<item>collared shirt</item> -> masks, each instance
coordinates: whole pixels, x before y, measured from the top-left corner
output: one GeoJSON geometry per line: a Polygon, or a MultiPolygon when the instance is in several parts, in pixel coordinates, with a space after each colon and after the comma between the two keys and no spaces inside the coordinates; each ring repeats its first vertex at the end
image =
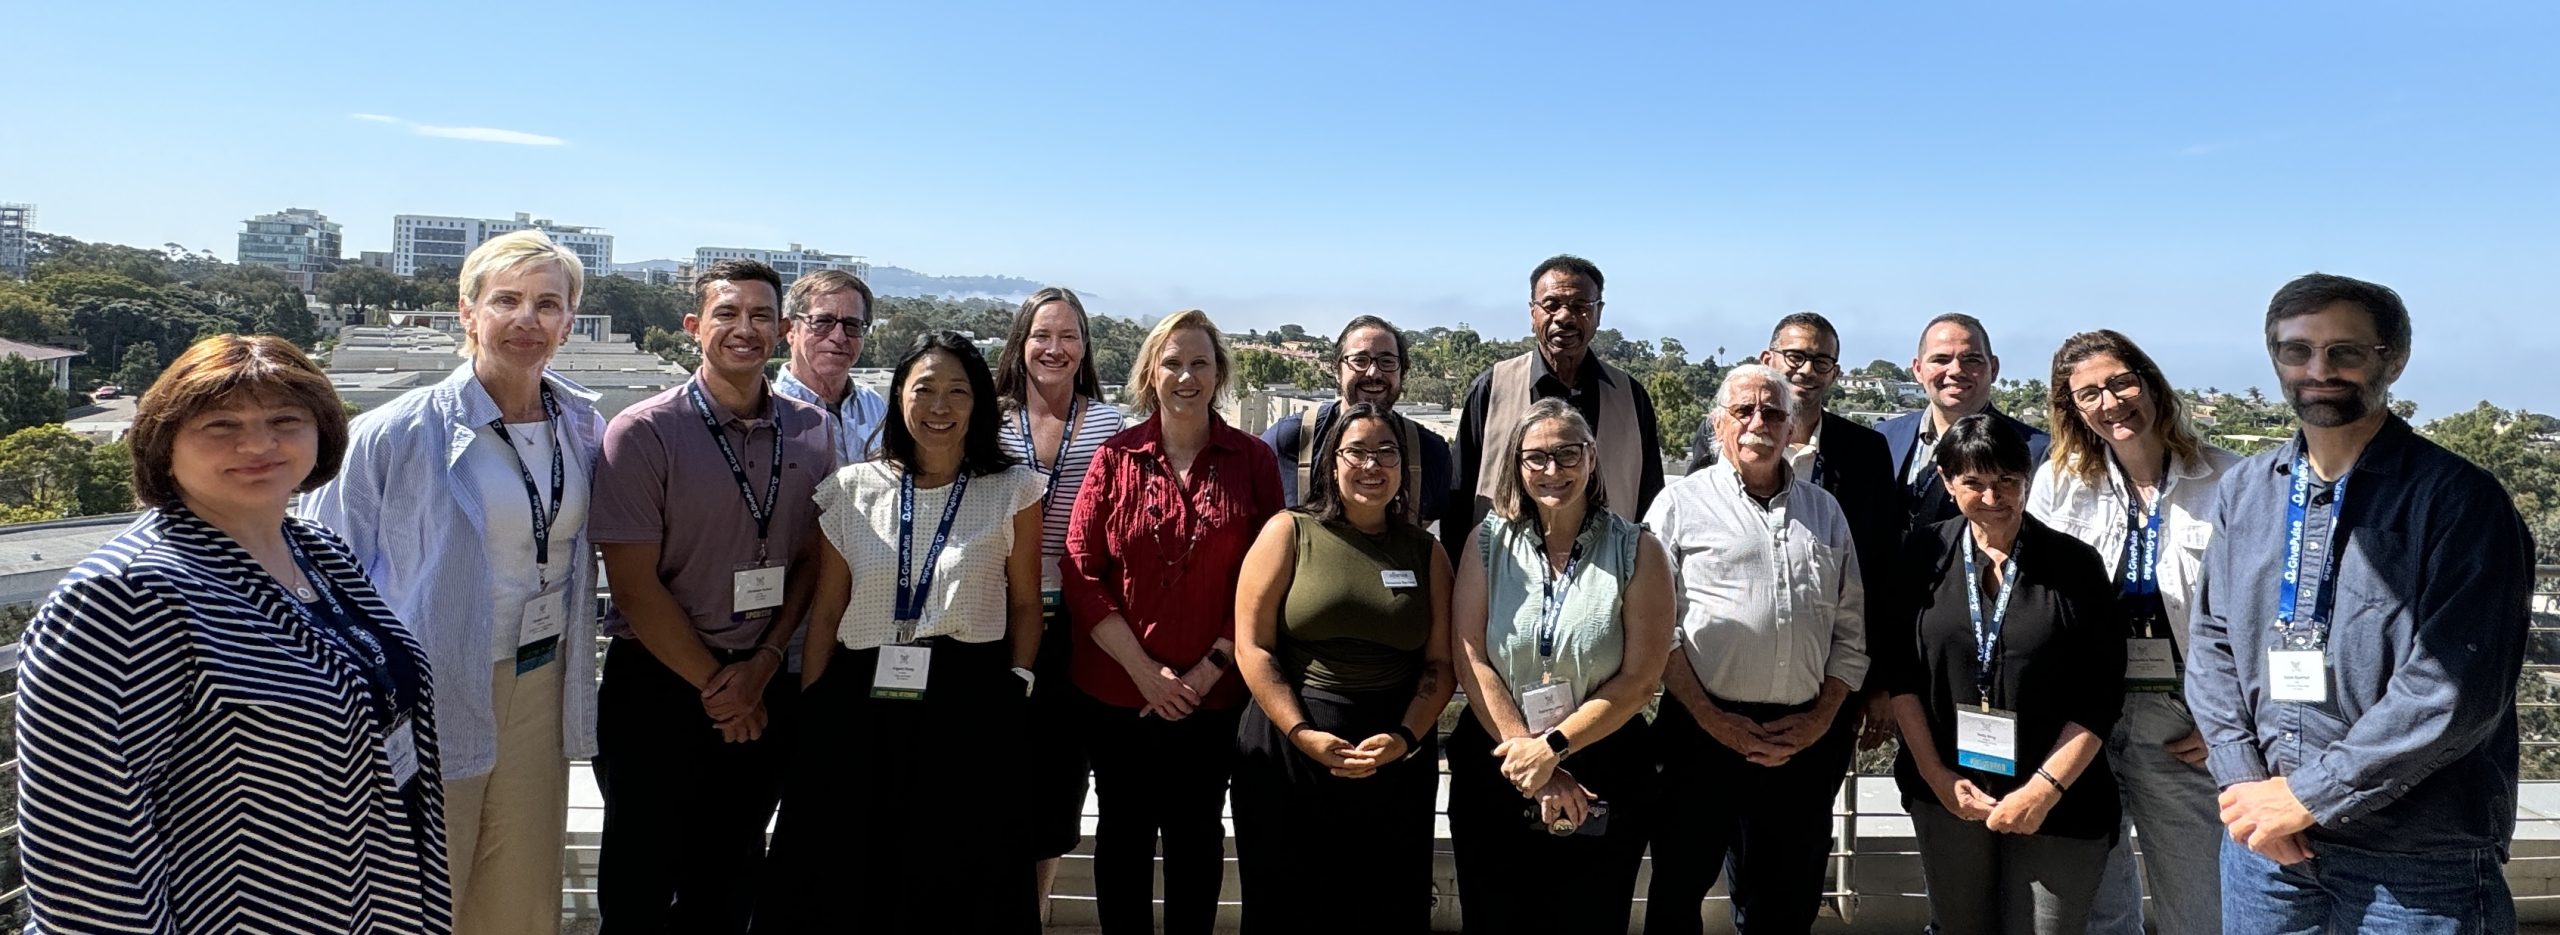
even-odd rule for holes
{"type": "MultiPolygon", "coordinates": [[[[2159,595],[2180,660],[2187,659],[2193,582],[2216,531],[2210,518],[2220,478],[2241,461],[2238,455],[2217,447],[2205,446],[2197,459],[2177,461],[2166,474],[2160,491],[2161,541],[2156,571],[2159,595]]],[[[2050,527],[2090,546],[2106,565],[2109,574],[2121,582],[2125,541],[2134,524],[2134,495],[2121,470],[2111,457],[2107,457],[2107,473],[2100,482],[2090,483],[2059,460],[2049,460],[2037,468],[2029,488],[2027,512],[2050,527]]]]}
{"type": "Polygon", "coordinates": [[[1793,474],[1812,480],[1816,463],[1821,458],[1822,424],[1817,419],[1814,432],[1805,443],[1786,445],[1785,457],[1793,474]]]}
{"type": "MultiPolygon", "coordinates": [[[[599,544],[656,543],[660,548],[657,572],[707,647],[731,651],[751,648],[763,633],[764,620],[739,621],[732,616],[734,571],[755,561],[758,550],[757,528],[729,464],[688,398],[687,388],[703,384],[701,374],[623,411],[607,427],[596,475],[590,529],[599,544]]],[[[751,418],[729,411],[706,387],[703,393],[760,502],[770,477],[774,432],[784,432],[784,468],[766,543],[769,562],[787,566],[817,514],[813,492],[834,470],[829,422],[817,407],[767,392],[765,415],[751,418]]],[[[634,636],[618,605],[603,625],[608,636],[634,636]]]]}
{"type": "MultiPolygon", "coordinates": [[[[1464,398],[1454,453],[1457,464],[1452,495],[1471,505],[1466,513],[1451,511],[1446,517],[1464,522],[1440,522],[1440,535],[1448,555],[1463,555],[1464,539],[1478,516],[1472,505],[1488,448],[1504,441],[1499,435],[1509,427],[1494,427],[1495,437],[1488,437],[1486,424],[1492,397],[1492,369],[1476,376],[1464,398]]],[[[1532,400],[1551,398],[1567,400],[1599,433],[1605,407],[1601,387],[1610,379],[1599,366],[1579,366],[1574,384],[1567,384],[1550,370],[1544,355],[1533,351],[1528,356],[1532,400]]],[[[1642,382],[1631,377],[1629,388],[1637,418],[1642,451],[1636,504],[1628,515],[1640,516],[1664,487],[1663,450],[1655,406],[1642,382]]]]}
{"type": "Polygon", "coordinates": [[[2217,541],[2205,554],[2195,597],[2186,694],[2208,746],[2211,771],[2221,786],[2281,776],[2318,823],[2309,834],[2318,841],[2389,852],[2421,852],[2508,845],[2515,823],[2519,740],[2513,697],[2527,635],[2533,571],[2530,538],[2507,493],[2490,475],[2390,417],[2346,475],[2348,496],[2332,536],[2329,502],[2306,503],[2301,601],[2307,618],[2322,570],[2333,560],[2334,609],[2326,634],[2327,701],[2274,701],[2267,670],[2276,632],[2279,582],[2287,556],[2287,514],[2300,438],[2244,461],[2223,477],[2215,506],[2217,541]]]}
{"type": "MultiPolygon", "coordinates": [[[[1074,508],[1061,574],[1076,634],[1072,673],[1078,687],[1106,704],[1135,709],[1145,701],[1127,675],[1093,640],[1092,629],[1111,614],[1121,615],[1148,656],[1181,672],[1196,664],[1220,637],[1232,638],[1235,591],[1244,557],[1266,520],[1281,509],[1276,459],[1258,439],[1213,417],[1208,443],[1193,461],[1186,484],[1176,484],[1166,458],[1160,414],[1114,436],[1095,454],[1074,508]]],[[[1246,700],[1242,680],[1231,673],[1213,686],[1204,702],[1211,708],[1230,708],[1246,700]]]]}
{"type": "Polygon", "coordinates": [[[1673,554],[1679,624],[1689,663],[1705,690],[1716,698],[1743,703],[1799,704],[1818,698],[1825,678],[1839,678],[1853,690],[1863,687],[1867,672],[1865,600],[1852,530],[1833,497],[1794,472],[1765,505],[1749,494],[1731,463],[1720,463],[1671,483],[1646,516],[1646,524],[1673,554]]]}
{"type": "MultiPolygon", "coordinates": [[[[530,523],[520,485],[493,502],[473,483],[465,460],[502,412],[465,362],[444,380],[401,396],[353,419],[341,471],[333,481],[303,498],[297,510],[340,534],[391,608],[425,647],[436,676],[435,706],[446,778],[480,777],[496,767],[498,729],[493,706],[491,648],[496,630],[497,561],[533,566],[529,534],[516,555],[497,556],[483,546],[492,513],[505,510],[530,523]]],[[[580,523],[566,550],[555,549],[552,558],[567,611],[559,656],[565,665],[561,720],[563,750],[570,758],[594,755],[596,658],[591,650],[596,632],[596,572],[588,526],[580,523]]],[[[572,484],[589,477],[602,445],[603,419],[592,406],[597,394],[547,370],[542,378],[555,389],[570,446],[572,484]]],[[[537,462],[531,468],[547,484],[547,465],[537,462]]]]}
{"type": "Polygon", "coordinates": [[[878,452],[879,434],[887,412],[886,402],[878,393],[847,378],[847,394],[837,405],[830,408],[823,396],[798,379],[787,365],[779,368],[771,383],[774,392],[815,406],[829,414],[833,432],[833,443],[837,466],[869,460],[878,452]]]}

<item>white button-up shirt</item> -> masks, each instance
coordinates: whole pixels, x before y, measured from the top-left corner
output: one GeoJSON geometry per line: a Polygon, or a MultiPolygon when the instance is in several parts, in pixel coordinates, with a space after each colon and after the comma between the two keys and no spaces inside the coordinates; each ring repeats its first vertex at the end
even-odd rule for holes
{"type": "Polygon", "coordinates": [[[1705,690],[1717,699],[1741,703],[1801,704],[1818,698],[1825,678],[1839,678],[1855,691],[1867,672],[1865,605],[1851,529],[1833,496],[1791,470],[1780,492],[1765,505],[1748,494],[1731,463],[1724,461],[1672,483],[1654,503],[1645,523],[1673,554],[1680,633],[1690,665],[1705,690]]]}

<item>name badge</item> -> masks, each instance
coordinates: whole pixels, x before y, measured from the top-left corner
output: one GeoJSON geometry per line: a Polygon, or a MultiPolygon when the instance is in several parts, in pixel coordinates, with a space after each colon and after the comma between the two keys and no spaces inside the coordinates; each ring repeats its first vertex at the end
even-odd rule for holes
{"type": "Polygon", "coordinates": [[[880,647],[870,698],[890,700],[921,700],[924,696],[929,672],[931,648],[920,646],[892,644],[880,647]]]}
{"type": "Polygon", "coordinates": [[[2281,701],[2320,703],[2326,701],[2328,684],[2324,650],[2278,650],[2270,649],[2268,667],[2272,700],[2281,701]]]}
{"type": "Polygon", "coordinates": [[[516,674],[522,675],[538,669],[556,659],[558,645],[566,624],[563,595],[557,589],[538,594],[526,602],[521,611],[519,643],[516,656],[516,674]]]}
{"type": "Polygon", "coordinates": [[[1381,570],[1380,575],[1383,586],[1389,589],[1399,589],[1414,588],[1419,584],[1416,573],[1410,570],[1381,570]]]}
{"type": "Polygon", "coordinates": [[[762,565],[750,565],[737,566],[733,574],[733,617],[743,618],[764,616],[763,612],[779,606],[783,602],[784,567],[778,564],[762,565]]]}
{"type": "Polygon", "coordinates": [[[1530,734],[1538,734],[1557,727],[1576,707],[1570,683],[1557,682],[1533,687],[1520,693],[1520,708],[1530,734]]]}
{"type": "Polygon", "coordinates": [[[395,721],[387,733],[384,742],[384,753],[390,767],[395,786],[405,788],[417,775],[420,769],[414,724],[412,718],[402,717],[395,721]]]}
{"type": "Polygon", "coordinates": [[[2179,690],[2180,678],[2173,640],[2166,638],[2129,638],[2126,643],[2125,689],[2129,691],[2148,692],[2173,692],[2179,690]]]}
{"type": "Polygon", "coordinates": [[[2016,717],[2014,713],[1996,709],[1986,710],[1959,706],[1957,710],[1957,766],[2005,776],[2016,776],[2016,717]]]}

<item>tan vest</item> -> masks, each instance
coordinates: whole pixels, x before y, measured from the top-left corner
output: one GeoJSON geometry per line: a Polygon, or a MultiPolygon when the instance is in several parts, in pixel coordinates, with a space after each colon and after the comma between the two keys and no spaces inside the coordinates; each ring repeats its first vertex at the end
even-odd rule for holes
{"type": "MultiPolygon", "coordinates": [[[[1423,455],[1419,442],[1419,427],[1411,420],[1391,411],[1387,417],[1397,433],[1399,452],[1403,454],[1400,494],[1405,519],[1418,526],[1423,524],[1420,512],[1423,455]]],[[[1312,465],[1321,438],[1316,429],[1318,412],[1310,412],[1301,417],[1294,468],[1300,506],[1313,501],[1312,465]]],[[[1342,407],[1338,402],[1331,407],[1338,418],[1342,407]]]]}
{"type": "MultiPolygon", "coordinates": [[[[1595,357],[1586,357],[1584,366],[1597,366],[1607,379],[1600,384],[1600,420],[1596,430],[1601,472],[1596,481],[1602,484],[1610,512],[1631,521],[1641,522],[1638,502],[1642,475],[1642,458],[1660,458],[1659,452],[1645,452],[1629,374],[1595,357]]],[[[1535,403],[1530,370],[1535,351],[1498,362],[1491,368],[1483,432],[1484,444],[1492,446],[1503,444],[1511,430],[1535,403]]],[[[1497,472],[1490,469],[1495,460],[1478,453],[1480,469],[1476,489],[1476,516],[1483,516],[1492,502],[1497,472]]]]}

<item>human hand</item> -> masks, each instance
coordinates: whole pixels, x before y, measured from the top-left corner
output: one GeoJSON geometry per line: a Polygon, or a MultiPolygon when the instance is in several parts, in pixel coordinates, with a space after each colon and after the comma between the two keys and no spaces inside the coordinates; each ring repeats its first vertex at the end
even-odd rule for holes
{"type": "Polygon", "coordinates": [[[2039,778],[2034,779],[1995,803],[1990,813],[1984,820],[1987,827],[1994,832],[2014,834],[2034,834],[2060,798],[2060,789],[2039,778]]]}
{"type": "Polygon", "coordinates": [[[731,719],[715,722],[715,727],[721,734],[724,743],[746,743],[759,739],[762,731],[768,724],[769,716],[760,701],[750,709],[731,719]]]}
{"type": "Polygon", "coordinates": [[[1776,765],[1785,761],[1792,754],[1766,738],[1760,725],[1741,716],[1711,709],[1691,712],[1701,727],[1715,741],[1758,765],[1776,765]]]}
{"type": "Polygon", "coordinates": [[[1981,791],[1977,786],[1942,767],[1928,782],[1940,803],[1950,814],[1967,821],[1983,821],[1996,809],[1999,800],[1981,791]]]}
{"type": "Polygon", "coordinates": [[[1336,772],[1345,778],[1363,778],[1373,774],[1379,769],[1403,759],[1411,749],[1399,735],[1382,733],[1367,738],[1353,748],[1346,758],[1352,772],[1336,772]]]}
{"type": "Polygon", "coordinates": [[[1827,731],[1836,712],[1817,709],[1783,717],[1757,726],[1759,734],[1764,741],[1781,750],[1783,754],[1762,765],[1774,766],[1779,765],[1819,740],[1827,731]]]}
{"type": "Polygon", "coordinates": [[[1350,743],[1340,736],[1321,730],[1310,728],[1294,732],[1289,738],[1292,744],[1303,754],[1338,775],[1350,767],[1346,759],[1354,749],[1350,743]]]}
{"type": "Polygon", "coordinates": [[[1146,702],[1140,715],[1153,714],[1168,721],[1178,720],[1190,714],[1199,704],[1201,695],[1168,666],[1156,665],[1152,670],[1134,669],[1129,673],[1146,702]]]}
{"type": "Polygon", "coordinates": [[[1589,805],[1599,797],[1580,785],[1569,773],[1557,772],[1531,796],[1538,803],[1541,822],[1549,827],[1550,832],[1562,836],[1571,834],[1589,819],[1589,805]],[[1559,834],[1555,829],[1560,820],[1571,824],[1559,834]]]}
{"type": "Polygon", "coordinates": [[[1224,675],[1224,671],[1203,659],[1181,675],[1181,682],[1191,689],[1195,698],[1205,698],[1212,688],[1224,675]]]}
{"type": "Polygon", "coordinates": [[[2162,744],[2164,751],[2192,767],[2203,767],[2207,759],[2207,747],[2199,731],[2192,730],[2183,737],[2162,744]]]}
{"type": "Polygon", "coordinates": [[[758,651],[746,659],[721,666],[703,685],[699,693],[699,699],[707,715],[716,721],[726,721],[738,717],[751,707],[760,705],[764,689],[778,667],[778,663],[766,661],[770,654],[758,651]]]}
{"type": "Polygon", "coordinates": [[[1544,734],[1504,741],[1496,747],[1495,753],[1502,758],[1501,772],[1523,795],[1533,795],[1550,781],[1562,757],[1549,747],[1544,734]]]}
{"type": "Polygon", "coordinates": [[[1890,696],[1882,691],[1875,691],[1868,695],[1862,707],[1863,722],[1856,748],[1862,751],[1877,749],[1897,734],[1897,726],[1890,704],[1890,696]]]}
{"type": "Polygon", "coordinates": [[[2233,784],[2219,795],[2220,817],[2233,841],[2282,864],[2296,863],[2313,855],[2303,834],[2315,824],[2315,819],[2293,794],[2285,777],[2277,777],[2266,780],[2233,784]]]}

